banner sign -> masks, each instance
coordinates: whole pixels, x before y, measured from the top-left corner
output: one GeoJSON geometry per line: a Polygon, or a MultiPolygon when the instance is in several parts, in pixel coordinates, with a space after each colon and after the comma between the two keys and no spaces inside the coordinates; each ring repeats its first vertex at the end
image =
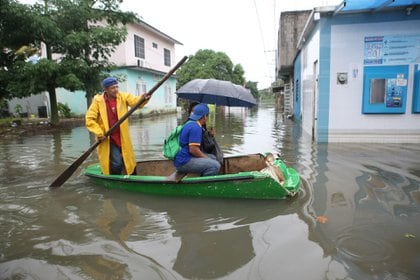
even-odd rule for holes
{"type": "Polygon", "coordinates": [[[387,36],[369,36],[364,38],[364,65],[397,65],[413,63],[420,63],[420,35],[389,35],[387,36]]]}

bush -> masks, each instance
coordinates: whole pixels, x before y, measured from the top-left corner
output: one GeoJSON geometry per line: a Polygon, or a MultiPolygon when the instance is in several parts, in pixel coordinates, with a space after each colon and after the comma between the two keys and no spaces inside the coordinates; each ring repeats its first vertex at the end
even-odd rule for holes
{"type": "Polygon", "coordinates": [[[58,109],[58,111],[61,117],[70,118],[72,117],[72,113],[71,110],[67,104],[63,104],[59,102],[57,105],[58,109]]]}
{"type": "Polygon", "coordinates": [[[21,105],[20,104],[16,104],[15,109],[14,107],[17,116],[20,116],[21,112],[22,114],[23,109],[21,105]]]}

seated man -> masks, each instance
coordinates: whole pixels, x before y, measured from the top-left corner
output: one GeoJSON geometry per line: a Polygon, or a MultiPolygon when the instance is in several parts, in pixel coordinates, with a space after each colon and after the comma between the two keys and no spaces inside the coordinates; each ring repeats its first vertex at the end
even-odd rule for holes
{"type": "Polygon", "coordinates": [[[206,104],[200,103],[194,107],[192,113],[189,117],[188,121],[183,128],[180,135],[180,145],[181,149],[175,156],[174,164],[178,172],[189,173],[198,173],[202,176],[209,176],[219,174],[220,165],[215,156],[211,154],[204,153],[201,148],[202,138],[202,126],[205,125],[208,119],[209,109],[206,104]]]}
{"type": "MultiPolygon", "coordinates": [[[[205,153],[209,154],[214,155],[217,161],[219,161],[222,165],[224,156],[222,151],[215,139],[215,130],[212,126],[209,131],[208,129],[207,131],[207,123],[202,125],[202,129],[203,131],[202,135],[201,150],[205,153]]],[[[188,111],[188,115],[189,117],[192,113],[193,109],[196,105],[200,103],[201,102],[195,101],[194,101],[189,104],[188,111]]]]}

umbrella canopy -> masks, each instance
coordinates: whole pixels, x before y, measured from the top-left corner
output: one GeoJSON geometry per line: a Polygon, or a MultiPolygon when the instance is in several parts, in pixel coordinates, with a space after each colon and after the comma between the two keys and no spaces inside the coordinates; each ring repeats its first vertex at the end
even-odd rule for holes
{"type": "Polygon", "coordinates": [[[213,79],[194,79],[184,85],[175,92],[180,97],[185,99],[198,101],[202,103],[226,106],[247,107],[251,107],[255,105],[256,101],[249,90],[239,85],[233,84],[232,82],[213,79]]]}

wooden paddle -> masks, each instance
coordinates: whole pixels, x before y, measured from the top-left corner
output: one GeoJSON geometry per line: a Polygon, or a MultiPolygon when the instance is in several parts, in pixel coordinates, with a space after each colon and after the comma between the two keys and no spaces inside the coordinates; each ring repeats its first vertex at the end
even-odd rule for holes
{"type": "MultiPolygon", "coordinates": [[[[49,187],[52,188],[60,187],[76,170],[81,164],[92,152],[102,141],[97,141],[85,152],[58,177],[56,179],[49,187]]],[[[107,137],[124,121],[140,106],[146,101],[145,95],[143,95],[139,101],[124,115],[103,135],[107,137]]],[[[170,77],[189,57],[185,56],[155,85],[150,91],[145,94],[150,96],[170,77]]]]}

